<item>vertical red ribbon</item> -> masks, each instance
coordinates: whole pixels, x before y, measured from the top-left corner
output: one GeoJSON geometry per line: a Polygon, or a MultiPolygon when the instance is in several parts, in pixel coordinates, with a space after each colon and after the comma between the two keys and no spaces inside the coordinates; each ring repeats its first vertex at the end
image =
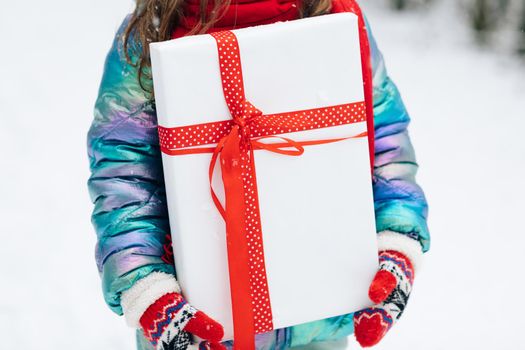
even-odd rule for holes
{"type": "Polygon", "coordinates": [[[234,127],[225,142],[221,154],[221,170],[225,193],[225,215],[228,259],[234,330],[234,349],[254,349],[255,325],[253,321],[254,317],[251,301],[250,272],[248,262],[250,258],[248,250],[246,228],[246,205],[244,196],[246,177],[245,172],[250,170],[246,157],[246,149],[239,147],[241,140],[237,127],[234,127]]]}
{"type": "Polygon", "coordinates": [[[228,248],[228,257],[234,329],[234,349],[250,350],[255,348],[254,335],[273,329],[272,316],[265,266],[261,227],[253,153],[253,148],[250,137],[250,121],[263,114],[245,99],[239,46],[235,35],[229,31],[211,33],[217,43],[221,79],[225,99],[235,125],[224,140],[222,149],[218,148],[225,194],[225,214],[228,248]]]}

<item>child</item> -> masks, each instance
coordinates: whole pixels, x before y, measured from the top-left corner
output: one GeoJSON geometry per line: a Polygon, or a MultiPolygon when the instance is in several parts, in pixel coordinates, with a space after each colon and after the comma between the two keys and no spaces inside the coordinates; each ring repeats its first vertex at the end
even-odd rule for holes
{"type": "MultiPolygon", "coordinates": [[[[137,0],[136,10],[123,22],[107,57],[104,74],[95,108],[95,117],[88,136],[88,144],[91,172],[89,187],[95,206],[92,219],[98,235],[96,258],[101,277],[106,302],[114,312],[125,317],[129,325],[137,328],[137,349],[223,349],[232,343],[220,343],[223,335],[222,326],[184,301],[175,277],[160,152],[158,144],[155,104],[151,89],[148,43],[192,34],[244,27],[325,14],[348,11],[357,13],[359,9],[354,0],[222,0],[215,3],[204,0],[137,0]],[[204,339],[200,344],[191,344],[192,334],[204,339]]],[[[429,249],[429,235],[426,224],[427,206],[423,192],[414,180],[417,166],[407,131],[409,118],[396,87],[387,75],[382,57],[369,30],[373,71],[375,140],[375,160],[373,184],[379,247],[379,270],[370,287],[369,296],[376,306],[356,313],[273,331],[256,337],[256,349],[280,349],[345,338],[354,332],[359,343],[365,347],[377,344],[403,312],[411,290],[413,279],[423,252],[429,249]]]]}

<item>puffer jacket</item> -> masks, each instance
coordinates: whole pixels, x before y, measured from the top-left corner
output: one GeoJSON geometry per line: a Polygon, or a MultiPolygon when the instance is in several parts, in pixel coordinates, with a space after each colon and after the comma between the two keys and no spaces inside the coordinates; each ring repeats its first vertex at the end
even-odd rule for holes
{"type": "MultiPolygon", "coordinates": [[[[115,313],[122,315],[121,294],[132,287],[137,281],[155,271],[175,274],[175,267],[164,258],[165,246],[170,233],[160,152],[158,143],[156,111],[154,102],[138,83],[136,68],[127,62],[123,49],[123,36],[129,15],[119,29],[106,59],[104,71],[95,108],[94,119],[88,134],[88,151],[91,173],[88,185],[94,208],[92,219],[97,235],[96,260],[101,279],[105,301],[115,313]]],[[[429,249],[430,239],[426,223],[427,205],[422,189],[415,183],[415,175],[418,167],[407,130],[410,119],[396,86],[388,76],[382,56],[368,25],[373,71],[375,146],[374,180],[373,185],[377,231],[395,231],[418,239],[424,252],[429,249]]],[[[257,336],[257,349],[279,349],[321,341],[341,338],[353,333],[353,315],[346,315],[275,331],[257,336]]],[[[137,330],[137,342],[139,349],[152,349],[137,330]]]]}

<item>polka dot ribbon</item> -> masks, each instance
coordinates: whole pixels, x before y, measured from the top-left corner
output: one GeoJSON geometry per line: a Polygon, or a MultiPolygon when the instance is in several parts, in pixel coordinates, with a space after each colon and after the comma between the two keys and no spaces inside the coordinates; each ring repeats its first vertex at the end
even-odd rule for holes
{"type": "Polygon", "coordinates": [[[262,149],[289,156],[299,156],[303,154],[305,146],[325,144],[355,138],[367,137],[367,132],[343,138],[306,141],[299,142],[279,135],[300,131],[330,127],[367,121],[365,102],[359,102],[313,109],[266,115],[246,100],[244,89],[240,55],[238,42],[233,32],[229,31],[211,33],[217,43],[221,77],[224,96],[232,118],[231,120],[171,128],[159,127],[159,139],[162,152],[172,156],[202,153],[213,153],[209,169],[209,176],[212,199],[225,221],[234,331],[234,350],[253,350],[255,346],[254,335],[273,330],[273,318],[265,266],[264,255],[254,159],[254,150],[262,149]],[[218,160],[220,161],[225,197],[225,206],[220,202],[211,185],[215,166],[218,160]],[[276,142],[266,143],[262,141],[274,137],[276,142]]]}

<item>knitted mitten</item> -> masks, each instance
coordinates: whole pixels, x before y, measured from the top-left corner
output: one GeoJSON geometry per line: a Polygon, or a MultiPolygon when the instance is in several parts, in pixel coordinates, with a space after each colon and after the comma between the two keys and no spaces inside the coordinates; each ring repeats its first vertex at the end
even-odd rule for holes
{"type": "Polygon", "coordinates": [[[422,253],[418,242],[412,238],[391,232],[380,234],[379,269],[369,288],[369,296],[375,306],[362,310],[354,314],[354,330],[357,341],[364,347],[374,346],[383,338],[391,327],[401,316],[406,306],[411,291],[415,273],[414,264],[422,253]],[[392,247],[392,249],[380,249],[385,247],[392,247]]]}
{"type": "Polygon", "coordinates": [[[144,332],[145,337],[159,350],[181,349],[182,350],[191,348],[191,334],[206,340],[194,348],[198,349],[226,349],[218,343],[222,338],[224,334],[223,327],[204,313],[197,310],[186,302],[180,294],[176,293],[168,293],[156,300],[144,313],[140,319],[140,324],[144,332]]]}
{"type": "Polygon", "coordinates": [[[225,347],[219,343],[224,334],[223,327],[202,312],[197,310],[186,302],[180,293],[180,287],[172,274],[160,272],[153,272],[139,280],[128,290],[122,293],[121,302],[124,315],[129,326],[136,328],[142,328],[145,338],[158,350],[179,350],[194,349],[221,350],[225,347]],[[191,334],[205,340],[199,344],[191,344],[191,334]]]}

